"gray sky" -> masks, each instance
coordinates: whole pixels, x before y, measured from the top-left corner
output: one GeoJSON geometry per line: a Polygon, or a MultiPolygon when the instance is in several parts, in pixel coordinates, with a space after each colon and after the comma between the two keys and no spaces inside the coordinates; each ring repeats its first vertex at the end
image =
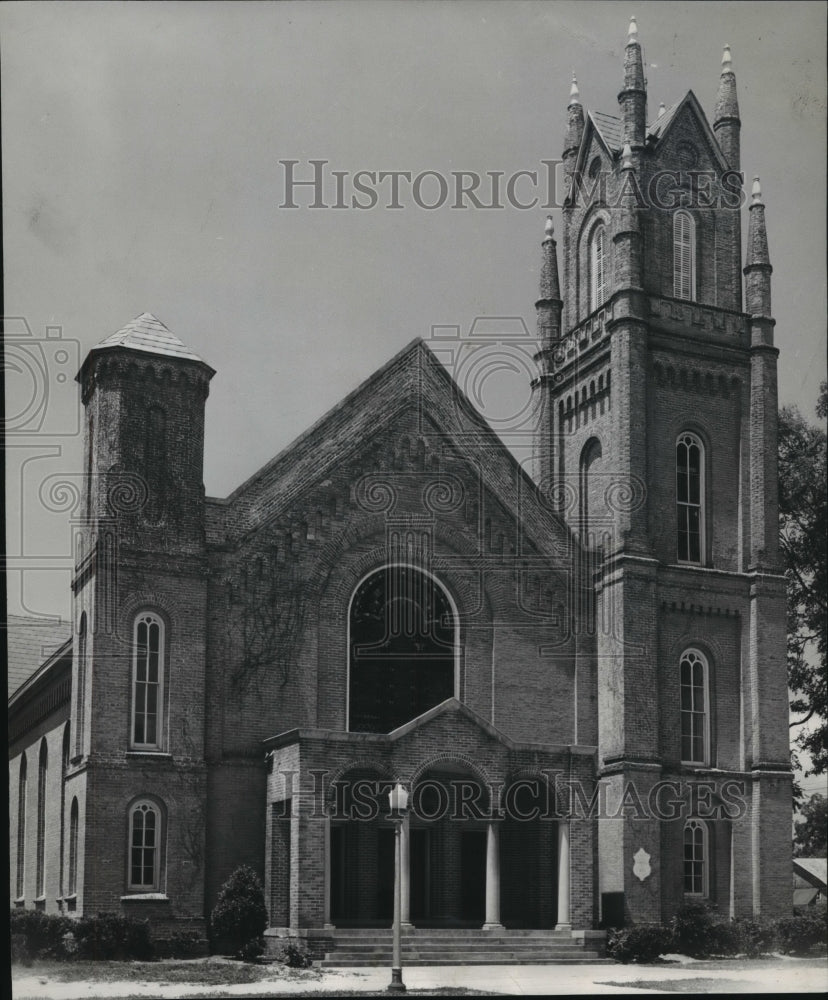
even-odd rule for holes
{"type": "MultiPolygon", "coordinates": [[[[825,9],[822,3],[342,3],[6,3],[0,6],[6,314],[26,317],[37,340],[54,324],[84,352],[144,310],[152,312],[217,370],[208,404],[205,485],[209,495],[226,495],[415,335],[427,337],[434,323],[469,327],[476,316],[522,316],[532,331],[544,210],[423,210],[404,197],[404,210],[280,210],[284,195],[283,159],[328,159],[328,170],[541,171],[541,160],[560,157],[571,71],[577,71],[584,106],[615,113],[629,15],[636,13],[647,63],[650,117],[692,88],[708,113],[713,111],[723,43],[732,44],[742,118],[742,165],[747,175],[760,174],[767,208],[782,402],[795,402],[811,417],[825,365],[825,9]]],[[[70,518],[49,490],[58,476],[81,470],[81,439],[71,433],[79,405],[76,383],[51,381],[42,433],[14,435],[8,466],[10,577],[10,610],[69,615],[70,518]]],[[[11,409],[29,392],[25,375],[8,378],[11,409]]]]}

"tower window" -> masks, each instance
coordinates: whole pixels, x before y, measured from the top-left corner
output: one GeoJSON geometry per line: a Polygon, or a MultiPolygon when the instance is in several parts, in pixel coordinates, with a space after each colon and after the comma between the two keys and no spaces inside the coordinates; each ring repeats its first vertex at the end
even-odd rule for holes
{"type": "Polygon", "coordinates": [[[708,860],[707,829],[705,824],[698,820],[692,819],[687,822],[684,829],[684,891],[686,895],[706,897],[708,893],[708,860]]]}
{"type": "Polygon", "coordinates": [[[135,626],[133,656],[133,705],[131,746],[137,749],[162,749],[164,665],[164,628],[162,620],[154,613],[142,613],[136,620],[135,626]]]}
{"type": "Polygon", "coordinates": [[[700,439],[692,433],[684,433],[678,437],[676,445],[676,493],[677,515],[677,557],[680,562],[701,563],[705,539],[704,508],[704,448],[700,439]]]}
{"type": "Polygon", "coordinates": [[[157,891],[160,886],[162,818],[160,807],[153,802],[143,799],[134,803],[130,810],[129,819],[129,866],[128,889],[146,892],[157,891]]]}
{"type": "Polygon", "coordinates": [[[674,214],[673,221],[673,243],[674,297],[679,299],[694,300],[696,296],[695,281],[695,222],[692,216],[687,211],[679,211],[674,214]]]}
{"type": "Polygon", "coordinates": [[[48,753],[46,739],[42,738],[39,756],[37,804],[36,855],[36,897],[41,899],[45,894],[45,844],[46,822],[46,793],[47,785],[48,753]]]}
{"type": "Polygon", "coordinates": [[[70,813],[69,848],[68,881],[68,895],[73,896],[77,894],[78,844],[78,835],[79,817],[78,802],[76,796],[72,802],[70,813]]]}
{"type": "Polygon", "coordinates": [[[603,304],[607,297],[608,282],[607,277],[606,240],[606,227],[602,224],[598,224],[593,231],[590,242],[590,283],[591,292],[590,311],[593,311],[603,304]]]}
{"type": "Polygon", "coordinates": [[[75,738],[75,755],[80,756],[83,751],[83,739],[85,720],[86,683],[87,665],[87,615],[84,611],[80,617],[78,647],[78,673],[75,738]]]}
{"type": "Polygon", "coordinates": [[[706,659],[698,650],[688,649],[683,654],[680,663],[681,737],[681,758],[683,763],[702,765],[708,764],[708,667],[706,659]]]}
{"type": "Polygon", "coordinates": [[[26,821],[27,799],[27,758],[25,752],[21,758],[18,782],[17,852],[16,865],[16,895],[18,899],[23,899],[25,886],[24,878],[25,866],[26,821]]]}

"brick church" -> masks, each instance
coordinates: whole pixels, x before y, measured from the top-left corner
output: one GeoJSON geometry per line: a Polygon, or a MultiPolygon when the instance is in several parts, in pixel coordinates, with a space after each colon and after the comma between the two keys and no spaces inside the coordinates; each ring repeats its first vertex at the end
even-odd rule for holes
{"type": "Polygon", "coordinates": [[[585,110],[573,80],[562,159],[570,188],[562,213],[560,258],[551,219],[542,243],[537,343],[535,468],[531,477],[472,406],[425,341],[411,343],[227,498],[206,497],[202,482],[204,414],[213,369],[148,313],[91,349],[78,375],[85,417],[85,488],[79,504],[71,634],[17,686],[10,699],[11,905],[79,915],[109,910],[149,919],[157,928],[204,928],[220,886],[240,863],[251,865],[263,879],[272,935],[292,932],[330,950],[344,929],[389,927],[394,829],[388,818],[388,789],[400,781],[411,794],[402,832],[402,921],[409,934],[466,928],[496,940],[531,929],[588,949],[606,925],[666,920],[688,898],[709,901],[724,916],[787,914],[791,896],[791,800],[785,642],[785,591],[778,546],[776,365],[765,210],[758,180],[748,197],[746,248],[743,258],[739,109],[729,50],[725,50],[712,125],[692,92],[649,119],[641,46],[631,23],[616,114],[585,110]]]}

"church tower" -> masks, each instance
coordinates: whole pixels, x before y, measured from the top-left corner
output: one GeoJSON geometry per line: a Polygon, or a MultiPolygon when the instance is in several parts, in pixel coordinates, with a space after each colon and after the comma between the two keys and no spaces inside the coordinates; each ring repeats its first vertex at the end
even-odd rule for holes
{"type": "Polygon", "coordinates": [[[636,19],[631,20],[616,114],[584,110],[577,82],[572,84],[562,158],[569,189],[563,209],[561,285],[551,219],[544,239],[538,316],[536,472],[539,484],[588,553],[594,572],[600,781],[603,795],[599,834],[600,887],[604,919],[643,922],[667,919],[684,899],[705,899],[732,916],[780,914],[790,909],[790,785],[785,640],[785,592],[778,547],[776,358],[765,211],[758,178],[752,186],[745,267],[742,274],[740,120],[730,48],[725,47],[712,129],[693,91],[648,122],[646,78],[636,19]]]}
{"type": "Polygon", "coordinates": [[[154,317],[145,313],[92,349],[79,372],[85,416],[83,523],[79,532],[73,591],[74,644],[70,752],[65,801],[76,801],[78,832],[78,896],[85,912],[121,911],[123,901],[132,914],[158,921],[203,918],[203,856],[205,783],[203,703],[206,631],[206,553],[202,475],[205,403],[213,370],[154,317]],[[115,863],[110,845],[123,843],[126,816],[129,848],[126,878],[120,855],[115,863]]]}

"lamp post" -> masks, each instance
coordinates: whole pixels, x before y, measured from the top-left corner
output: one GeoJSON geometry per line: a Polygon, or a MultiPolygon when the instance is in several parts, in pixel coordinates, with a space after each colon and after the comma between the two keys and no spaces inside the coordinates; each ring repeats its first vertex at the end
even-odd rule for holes
{"type": "Polygon", "coordinates": [[[402,826],[408,808],[408,792],[399,781],[389,792],[390,818],[395,827],[395,863],[394,886],[393,927],[392,978],[387,988],[388,992],[405,992],[406,987],[402,980],[401,945],[401,910],[402,826]]]}

